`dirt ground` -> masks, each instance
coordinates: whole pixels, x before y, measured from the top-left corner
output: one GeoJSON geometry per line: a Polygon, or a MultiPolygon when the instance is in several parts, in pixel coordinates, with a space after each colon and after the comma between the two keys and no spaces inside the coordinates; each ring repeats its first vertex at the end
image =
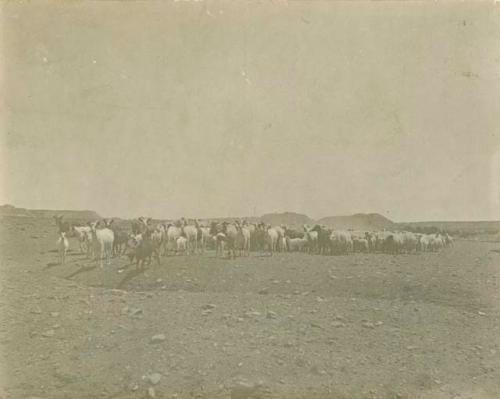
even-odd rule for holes
{"type": "Polygon", "coordinates": [[[323,256],[292,253],[271,257],[253,253],[250,257],[233,260],[215,259],[213,251],[201,256],[170,256],[139,274],[133,266],[125,268],[126,259],[115,259],[101,270],[78,253],[77,242],[73,239],[67,265],[59,265],[55,250],[56,230],[51,219],[5,218],[0,220],[0,398],[247,398],[365,398],[369,399],[436,398],[500,398],[500,245],[462,240],[439,253],[408,255],[360,254],[348,256],[323,256]]]}

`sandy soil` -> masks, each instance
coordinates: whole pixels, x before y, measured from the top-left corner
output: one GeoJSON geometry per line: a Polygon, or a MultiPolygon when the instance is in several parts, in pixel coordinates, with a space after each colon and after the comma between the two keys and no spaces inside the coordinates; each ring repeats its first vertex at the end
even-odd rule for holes
{"type": "Polygon", "coordinates": [[[272,257],[258,255],[234,260],[215,259],[213,251],[201,256],[163,257],[161,266],[154,265],[140,274],[123,259],[114,259],[111,265],[100,269],[80,255],[73,239],[67,265],[57,264],[55,227],[51,219],[3,218],[0,222],[0,339],[1,367],[0,398],[235,398],[425,398],[500,398],[500,254],[498,244],[463,241],[439,253],[409,255],[358,254],[351,256],[312,256],[304,254],[282,254],[272,257]]]}

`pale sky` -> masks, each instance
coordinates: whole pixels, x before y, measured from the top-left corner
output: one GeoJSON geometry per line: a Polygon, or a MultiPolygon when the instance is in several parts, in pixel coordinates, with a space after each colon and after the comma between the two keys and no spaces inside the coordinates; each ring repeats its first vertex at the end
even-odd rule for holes
{"type": "Polygon", "coordinates": [[[105,216],[200,217],[249,215],[278,211],[296,211],[315,217],[375,211],[396,221],[500,219],[500,6],[493,3],[450,3],[354,2],[185,2],[45,2],[1,2],[1,93],[0,202],[31,208],[68,209],[92,209],[105,216]]]}

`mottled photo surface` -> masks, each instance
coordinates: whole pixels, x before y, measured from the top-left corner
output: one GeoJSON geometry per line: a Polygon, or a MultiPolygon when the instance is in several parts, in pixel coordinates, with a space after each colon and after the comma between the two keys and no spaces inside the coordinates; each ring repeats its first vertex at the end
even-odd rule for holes
{"type": "Polygon", "coordinates": [[[500,397],[500,10],[496,2],[282,1],[5,1],[0,1],[0,399],[127,398],[171,398],[494,399],[500,397]]]}

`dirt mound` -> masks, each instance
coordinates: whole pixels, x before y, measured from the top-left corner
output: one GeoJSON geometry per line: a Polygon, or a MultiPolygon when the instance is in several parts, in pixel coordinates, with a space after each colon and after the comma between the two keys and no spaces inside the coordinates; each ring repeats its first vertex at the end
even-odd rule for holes
{"type": "Polygon", "coordinates": [[[285,212],[283,213],[273,213],[265,214],[260,217],[261,221],[267,224],[270,224],[274,226],[284,225],[291,226],[302,226],[305,224],[311,225],[315,223],[315,221],[306,215],[292,212],[285,212]]]}

